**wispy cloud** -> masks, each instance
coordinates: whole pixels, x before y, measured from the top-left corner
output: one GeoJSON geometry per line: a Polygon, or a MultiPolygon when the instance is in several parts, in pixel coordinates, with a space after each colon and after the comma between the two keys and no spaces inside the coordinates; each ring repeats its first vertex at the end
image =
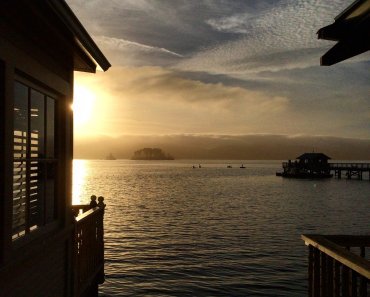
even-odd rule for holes
{"type": "Polygon", "coordinates": [[[232,15],[209,19],[204,22],[217,31],[235,34],[239,34],[237,40],[226,41],[216,46],[212,46],[197,53],[188,59],[180,62],[179,68],[190,70],[207,71],[211,73],[234,75],[245,73],[254,73],[299,68],[304,68],[318,65],[319,57],[331,43],[317,40],[316,32],[319,28],[332,22],[334,16],[348,4],[342,0],[328,1],[313,0],[299,1],[291,0],[277,5],[273,5],[264,11],[238,12],[232,15]]]}
{"type": "Polygon", "coordinates": [[[182,55],[166,49],[139,43],[123,39],[116,38],[104,36],[96,36],[94,39],[103,47],[105,47],[111,50],[126,51],[139,51],[161,53],[172,55],[178,57],[183,57],[182,55]]]}

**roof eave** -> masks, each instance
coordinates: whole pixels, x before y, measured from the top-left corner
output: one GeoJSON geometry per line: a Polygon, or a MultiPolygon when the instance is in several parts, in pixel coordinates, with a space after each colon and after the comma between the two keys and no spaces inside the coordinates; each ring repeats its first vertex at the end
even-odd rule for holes
{"type": "Polygon", "coordinates": [[[370,43],[363,40],[343,40],[345,41],[340,41],[322,56],[320,60],[320,66],[330,66],[340,62],[358,55],[370,50],[370,43]]]}
{"type": "Polygon", "coordinates": [[[92,61],[104,71],[108,70],[111,66],[108,60],[101,51],[86,30],[80,22],[73,12],[64,0],[46,0],[49,5],[74,36],[76,40],[76,44],[85,52],[92,61]]]}
{"type": "Polygon", "coordinates": [[[328,40],[337,41],[337,44],[321,57],[320,64],[324,66],[329,66],[345,60],[370,50],[370,0],[358,0],[354,2],[340,14],[335,19],[334,23],[318,30],[318,38],[328,40]]]}

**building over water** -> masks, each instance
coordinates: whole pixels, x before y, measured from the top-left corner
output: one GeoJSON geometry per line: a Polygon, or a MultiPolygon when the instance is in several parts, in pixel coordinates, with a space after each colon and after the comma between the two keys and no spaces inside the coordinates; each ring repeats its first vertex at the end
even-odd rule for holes
{"type": "Polygon", "coordinates": [[[95,72],[98,66],[105,71],[111,66],[64,0],[2,0],[0,12],[0,101],[1,107],[0,144],[0,296],[18,297],[31,296],[93,296],[97,294],[97,284],[103,281],[103,208],[94,208],[75,219],[72,206],[73,115],[71,109],[73,90],[73,71],[95,72]]]}
{"type": "Polygon", "coordinates": [[[330,174],[330,168],[328,162],[331,158],[326,155],[322,153],[304,153],[293,161],[291,160],[283,163],[283,169],[284,171],[280,174],[276,174],[284,177],[301,178],[323,178],[332,177],[332,174],[330,174]]]}

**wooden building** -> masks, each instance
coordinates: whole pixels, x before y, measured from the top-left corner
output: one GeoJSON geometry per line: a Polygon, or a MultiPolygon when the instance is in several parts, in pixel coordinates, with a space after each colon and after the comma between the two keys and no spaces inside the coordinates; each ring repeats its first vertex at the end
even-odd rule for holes
{"type": "Polygon", "coordinates": [[[326,155],[322,153],[305,153],[297,157],[295,161],[290,160],[287,162],[283,162],[283,173],[277,173],[277,177],[278,176],[293,178],[328,178],[333,176],[330,172],[330,167],[328,162],[331,158],[326,155]]]}
{"type": "MultiPolygon", "coordinates": [[[[308,248],[308,296],[313,297],[342,296],[359,296],[361,297],[370,296],[370,263],[369,259],[370,239],[370,235],[311,235],[301,235],[308,248]]],[[[324,55],[321,59],[321,65],[331,65],[347,59],[364,52],[370,50],[370,0],[357,0],[345,10],[335,18],[335,23],[318,30],[318,38],[337,41],[337,44],[324,55]]],[[[338,224],[340,224],[340,218],[338,218],[338,224]]]]}
{"type": "Polygon", "coordinates": [[[357,0],[335,18],[335,22],[332,24],[322,28],[318,32],[318,38],[328,40],[337,41],[336,45],[331,48],[330,50],[321,57],[321,65],[329,66],[347,59],[370,50],[370,0],[357,0]]]}
{"type": "Polygon", "coordinates": [[[103,246],[102,227],[103,209],[95,208],[75,219],[71,206],[72,186],[73,130],[72,100],[74,71],[95,72],[98,66],[105,71],[111,66],[64,0],[2,0],[0,6],[0,110],[1,114],[0,135],[0,296],[18,297],[69,296],[93,296],[97,294],[97,283],[102,281],[103,246]]]}

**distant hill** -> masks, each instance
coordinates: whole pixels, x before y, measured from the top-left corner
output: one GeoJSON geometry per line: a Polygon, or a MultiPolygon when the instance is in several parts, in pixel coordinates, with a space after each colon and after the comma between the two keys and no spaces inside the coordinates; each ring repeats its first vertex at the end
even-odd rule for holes
{"type": "Polygon", "coordinates": [[[334,160],[370,160],[370,139],[363,139],[347,138],[324,136],[297,136],[275,135],[182,135],[124,135],[117,137],[100,136],[93,138],[76,138],[74,143],[75,147],[74,154],[75,158],[98,159],[107,154],[107,150],[114,152],[114,156],[118,159],[130,159],[135,151],[139,148],[148,148],[159,147],[165,151],[170,152],[178,159],[191,159],[258,160],[285,160],[295,158],[305,152],[319,151],[324,152],[334,160]]]}
{"type": "Polygon", "coordinates": [[[134,154],[131,159],[134,160],[174,160],[173,156],[172,156],[169,154],[167,154],[159,148],[144,148],[134,152],[134,154]]]}

